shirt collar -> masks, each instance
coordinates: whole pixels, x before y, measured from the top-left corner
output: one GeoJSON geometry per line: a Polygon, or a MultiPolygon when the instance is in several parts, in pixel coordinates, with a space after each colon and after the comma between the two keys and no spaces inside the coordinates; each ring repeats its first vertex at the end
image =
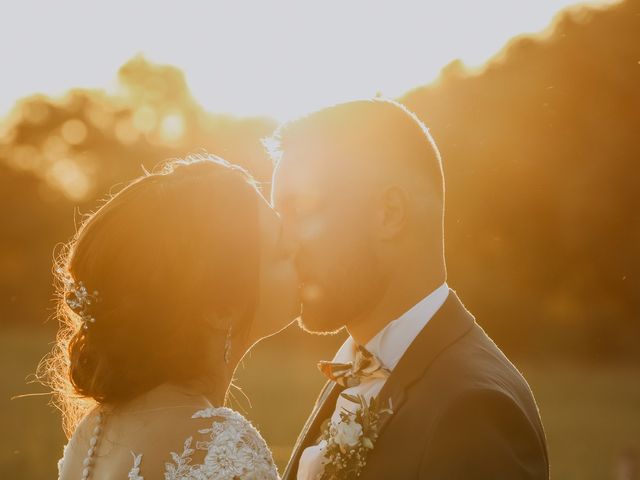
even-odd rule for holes
{"type": "MultiPolygon", "coordinates": [[[[446,282],[421,300],[398,318],[389,323],[365,345],[366,349],[377,356],[388,369],[393,370],[405,352],[421,331],[444,303],[449,293],[449,288],[446,282]]],[[[356,342],[350,335],[335,355],[334,362],[346,363],[354,360],[356,342]]]]}

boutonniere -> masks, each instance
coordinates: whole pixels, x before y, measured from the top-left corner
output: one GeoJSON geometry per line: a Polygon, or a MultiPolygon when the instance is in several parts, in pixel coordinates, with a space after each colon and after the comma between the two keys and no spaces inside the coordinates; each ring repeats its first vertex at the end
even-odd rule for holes
{"type": "Polygon", "coordinates": [[[322,433],[320,440],[327,441],[324,456],[327,461],[319,480],[328,480],[351,479],[358,477],[366,464],[367,455],[374,447],[379,435],[380,427],[380,421],[383,415],[393,415],[390,402],[388,408],[381,408],[379,400],[374,397],[368,401],[361,395],[356,396],[343,393],[341,395],[355,405],[353,411],[345,409],[340,413],[340,421],[335,425],[329,417],[322,425],[322,433]]]}

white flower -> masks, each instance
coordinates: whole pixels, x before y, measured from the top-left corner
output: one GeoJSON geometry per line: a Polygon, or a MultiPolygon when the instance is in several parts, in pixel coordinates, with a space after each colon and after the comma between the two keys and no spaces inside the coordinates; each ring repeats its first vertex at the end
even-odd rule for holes
{"type": "Polygon", "coordinates": [[[333,425],[333,440],[339,445],[343,447],[350,446],[352,447],[357,445],[363,432],[362,425],[353,421],[346,422],[341,420],[337,425],[333,425]]]}

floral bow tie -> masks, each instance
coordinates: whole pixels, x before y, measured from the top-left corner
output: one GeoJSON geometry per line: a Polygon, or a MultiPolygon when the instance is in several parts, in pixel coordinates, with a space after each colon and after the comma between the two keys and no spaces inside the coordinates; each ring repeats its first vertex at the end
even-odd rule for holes
{"type": "Polygon", "coordinates": [[[383,365],[381,361],[372,353],[368,351],[364,346],[356,345],[355,361],[346,363],[338,363],[326,361],[320,361],[317,366],[323,374],[329,379],[346,388],[359,385],[364,378],[386,378],[390,375],[391,371],[383,365]]]}

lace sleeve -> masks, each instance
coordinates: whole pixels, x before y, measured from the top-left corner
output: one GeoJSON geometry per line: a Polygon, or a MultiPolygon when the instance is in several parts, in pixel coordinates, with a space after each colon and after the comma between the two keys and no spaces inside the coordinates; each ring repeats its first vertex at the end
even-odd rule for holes
{"type": "Polygon", "coordinates": [[[197,430],[202,440],[195,440],[191,437],[185,441],[182,453],[171,453],[172,461],[165,465],[165,480],[181,480],[185,479],[204,480],[214,479],[219,480],[278,480],[279,476],[271,454],[264,440],[256,429],[242,416],[233,410],[224,408],[210,408],[196,412],[191,418],[212,419],[210,427],[197,430]],[[200,464],[192,464],[192,457],[196,451],[203,451],[205,460],[200,464]]]}

